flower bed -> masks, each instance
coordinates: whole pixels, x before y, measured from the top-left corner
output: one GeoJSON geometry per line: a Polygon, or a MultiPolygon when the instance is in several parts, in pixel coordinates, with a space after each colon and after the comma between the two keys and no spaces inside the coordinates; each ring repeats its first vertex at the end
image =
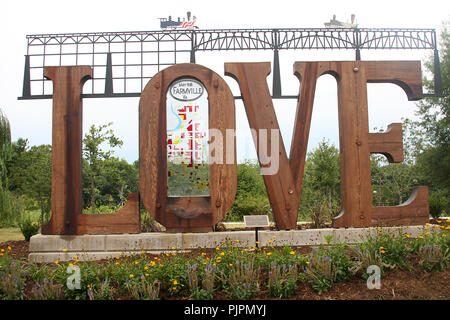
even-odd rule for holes
{"type": "MultiPolygon", "coordinates": [[[[394,235],[379,228],[377,235],[366,238],[364,242],[356,245],[335,242],[330,235],[323,244],[312,247],[250,247],[244,248],[236,246],[238,239],[211,250],[198,249],[188,253],[167,252],[159,255],[141,254],[91,262],[80,262],[75,255],[70,262],[55,261],[47,264],[28,263],[22,241],[0,245],[0,299],[79,299],[93,300],[126,299],[192,299],[196,300],[221,299],[313,299],[317,298],[352,299],[426,298],[449,299],[449,268],[450,221],[442,220],[439,225],[424,225],[423,234],[416,238],[401,233],[394,235]],[[378,266],[381,278],[381,289],[368,290],[367,284],[371,281],[370,266],[378,266]],[[413,292],[426,282],[431,291],[427,294],[413,292]],[[395,284],[401,279],[401,285],[395,284]]],[[[275,235],[272,241],[275,246],[277,240],[275,235]]]]}

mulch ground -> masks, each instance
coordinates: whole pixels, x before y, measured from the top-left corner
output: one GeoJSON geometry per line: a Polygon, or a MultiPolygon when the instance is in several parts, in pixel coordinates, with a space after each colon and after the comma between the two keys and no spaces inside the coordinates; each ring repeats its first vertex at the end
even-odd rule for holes
{"type": "MultiPolygon", "coordinates": [[[[404,300],[450,300],[450,268],[446,268],[443,272],[425,272],[418,267],[413,271],[396,270],[386,271],[381,281],[381,289],[368,290],[365,279],[355,276],[350,282],[340,283],[335,283],[329,291],[325,292],[320,295],[316,292],[306,283],[300,283],[295,293],[289,300],[393,300],[397,299],[404,300]]],[[[0,249],[7,249],[10,245],[12,254],[16,259],[26,259],[28,256],[29,243],[25,241],[11,241],[0,243],[0,249]]],[[[255,300],[262,299],[274,299],[268,295],[267,288],[263,285],[255,300]]],[[[223,292],[215,292],[215,300],[224,300],[228,299],[223,292]]],[[[309,253],[310,247],[298,247],[294,249],[299,253],[309,253]]],[[[161,299],[180,299],[180,298],[163,295],[161,299]]],[[[188,254],[196,254],[194,251],[188,254]]],[[[128,297],[121,297],[120,298],[125,299],[128,297]]]]}

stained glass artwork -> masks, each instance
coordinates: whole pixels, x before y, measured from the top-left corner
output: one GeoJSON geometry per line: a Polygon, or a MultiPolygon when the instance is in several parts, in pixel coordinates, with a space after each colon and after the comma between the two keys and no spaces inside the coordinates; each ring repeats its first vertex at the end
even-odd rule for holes
{"type": "Polygon", "coordinates": [[[169,87],[166,98],[167,130],[167,140],[168,186],[167,195],[171,197],[194,196],[209,196],[209,150],[208,141],[209,119],[209,106],[207,93],[203,84],[196,80],[191,78],[185,78],[173,82],[169,87]]]}

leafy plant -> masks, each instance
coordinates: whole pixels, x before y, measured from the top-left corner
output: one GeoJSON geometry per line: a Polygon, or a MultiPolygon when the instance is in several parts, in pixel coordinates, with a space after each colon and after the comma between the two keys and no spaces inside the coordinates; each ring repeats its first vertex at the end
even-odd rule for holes
{"type": "Polygon", "coordinates": [[[146,278],[143,274],[139,280],[127,280],[125,285],[129,293],[133,299],[138,300],[158,300],[161,284],[156,278],[153,282],[148,282],[146,278]]]}
{"type": "Polygon", "coordinates": [[[36,282],[31,291],[32,297],[37,300],[61,300],[65,298],[64,289],[59,283],[53,282],[53,280],[48,281],[46,277],[42,283],[36,282]]]}
{"type": "Polygon", "coordinates": [[[228,294],[231,299],[250,299],[254,297],[259,290],[259,282],[260,268],[254,268],[254,261],[252,260],[249,264],[245,264],[237,260],[234,265],[230,269],[228,275],[221,271],[221,278],[226,284],[226,290],[228,294]]]}
{"type": "Polygon", "coordinates": [[[427,271],[431,271],[436,270],[443,271],[445,266],[447,266],[449,262],[449,250],[448,248],[444,250],[442,247],[434,245],[427,245],[420,248],[418,252],[419,260],[419,264],[427,271]]]}
{"type": "Polygon", "coordinates": [[[27,215],[23,217],[21,221],[19,223],[19,227],[25,239],[25,241],[29,241],[32,236],[38,233],[38,231],[40,227],[39,223],[37,222],[32,221],[31,217],[27,215]]]}
{"type": "Polygon", "coordinates": [[[336,269],[332,266],[331,257],[327,256],[323,256],[319,255],[318,250],[314,248],[312,252],[306,268],[304,268],[304,272],[312,288],[320,294],[325,291],[329,290],[336,279],[337,275],[336,269]]]}
{"type": "Polygon", "coordinates": [[[286,298],[292,295],[297,287],[298,269],[297,265],[291,265],[287,266],[284,264],[280,266],[273,262],[270,269],[268,273],[269,278],[268,283],[269,294],[274,297],[286,298]]]}
{"type": "Polygon", "coordinates": [[[94,287],[89,287],[87,291],[87,293],[89,300],[109,300],[113,298],[114,296],[115,290],[111,286],[111,278],[107,278],[101,282],[100,283],[97,289],[94,285],[94,287]]]}
{"type": "Polygon", "coordinates": [[[445,208],[445,201],[443,197],[437,192],[434,192],[430,194],[429,201],[429,206],[430,214],[433,218],[438,219],[442,214],[445,208]]]}
{"type": "Polygon", "coordinates": [[[9,268],[1,269],[0,276],[0,298],[8,300],[18,300],[23,299],[25,283],[25,278],[20,266],[16,261],[11,261],[9,268]]]}

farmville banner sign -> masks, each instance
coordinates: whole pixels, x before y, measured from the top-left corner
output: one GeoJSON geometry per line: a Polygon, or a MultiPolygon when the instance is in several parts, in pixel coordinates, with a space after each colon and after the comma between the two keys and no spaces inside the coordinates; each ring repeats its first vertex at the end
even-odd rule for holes
{"type": "MultiPolygon", "coordinates": [[[[206,67],[192,63],[174,65],[155,74],[142,91],[139,104],[139,193],[129,194],[125,206],[114,214],[88,215],[82,214],[81,184],[82,129],[82,88],[93,72],[90,66],[44,67],[44,75],[53,82],[52,216],[50,221],[42,227],[42,234],[85,234],[140,233],[140,204],[170,232],[199,232],[212,231],[215,225],[223,219],[233,204],[237,186],[235,115],[234,99],[230,89],[222,77],[206,67]]],[[[292,142],[289,152],[283,142],[266,79],[271,70],[271,63],[225,63],[225,75],[233,78],[239,84],[277,229],[295,229],[301,194],[307,146],[317,79],[326,73],[336,77],[338,89],[338,110],[340,145],[342,211],[333,221],[333,227],[364,227],[369,226],[423,224],[428,220],[428,189],[424,186],[416,187],[407,201],[400,206],[374,207],[372,201],[370,154],[377,153],[385,155],[390,162],[403,162],[402,128],[400,123],[390,124],[384,133],[369,133],[366,84],[372,82],[385,82],[397,84],[404,90],[409,101],[422,98],[422,89],[420,61],[321,61],[317,62],[294,62],[293,72],[299,81],[299,93],[292,142]]]]}

